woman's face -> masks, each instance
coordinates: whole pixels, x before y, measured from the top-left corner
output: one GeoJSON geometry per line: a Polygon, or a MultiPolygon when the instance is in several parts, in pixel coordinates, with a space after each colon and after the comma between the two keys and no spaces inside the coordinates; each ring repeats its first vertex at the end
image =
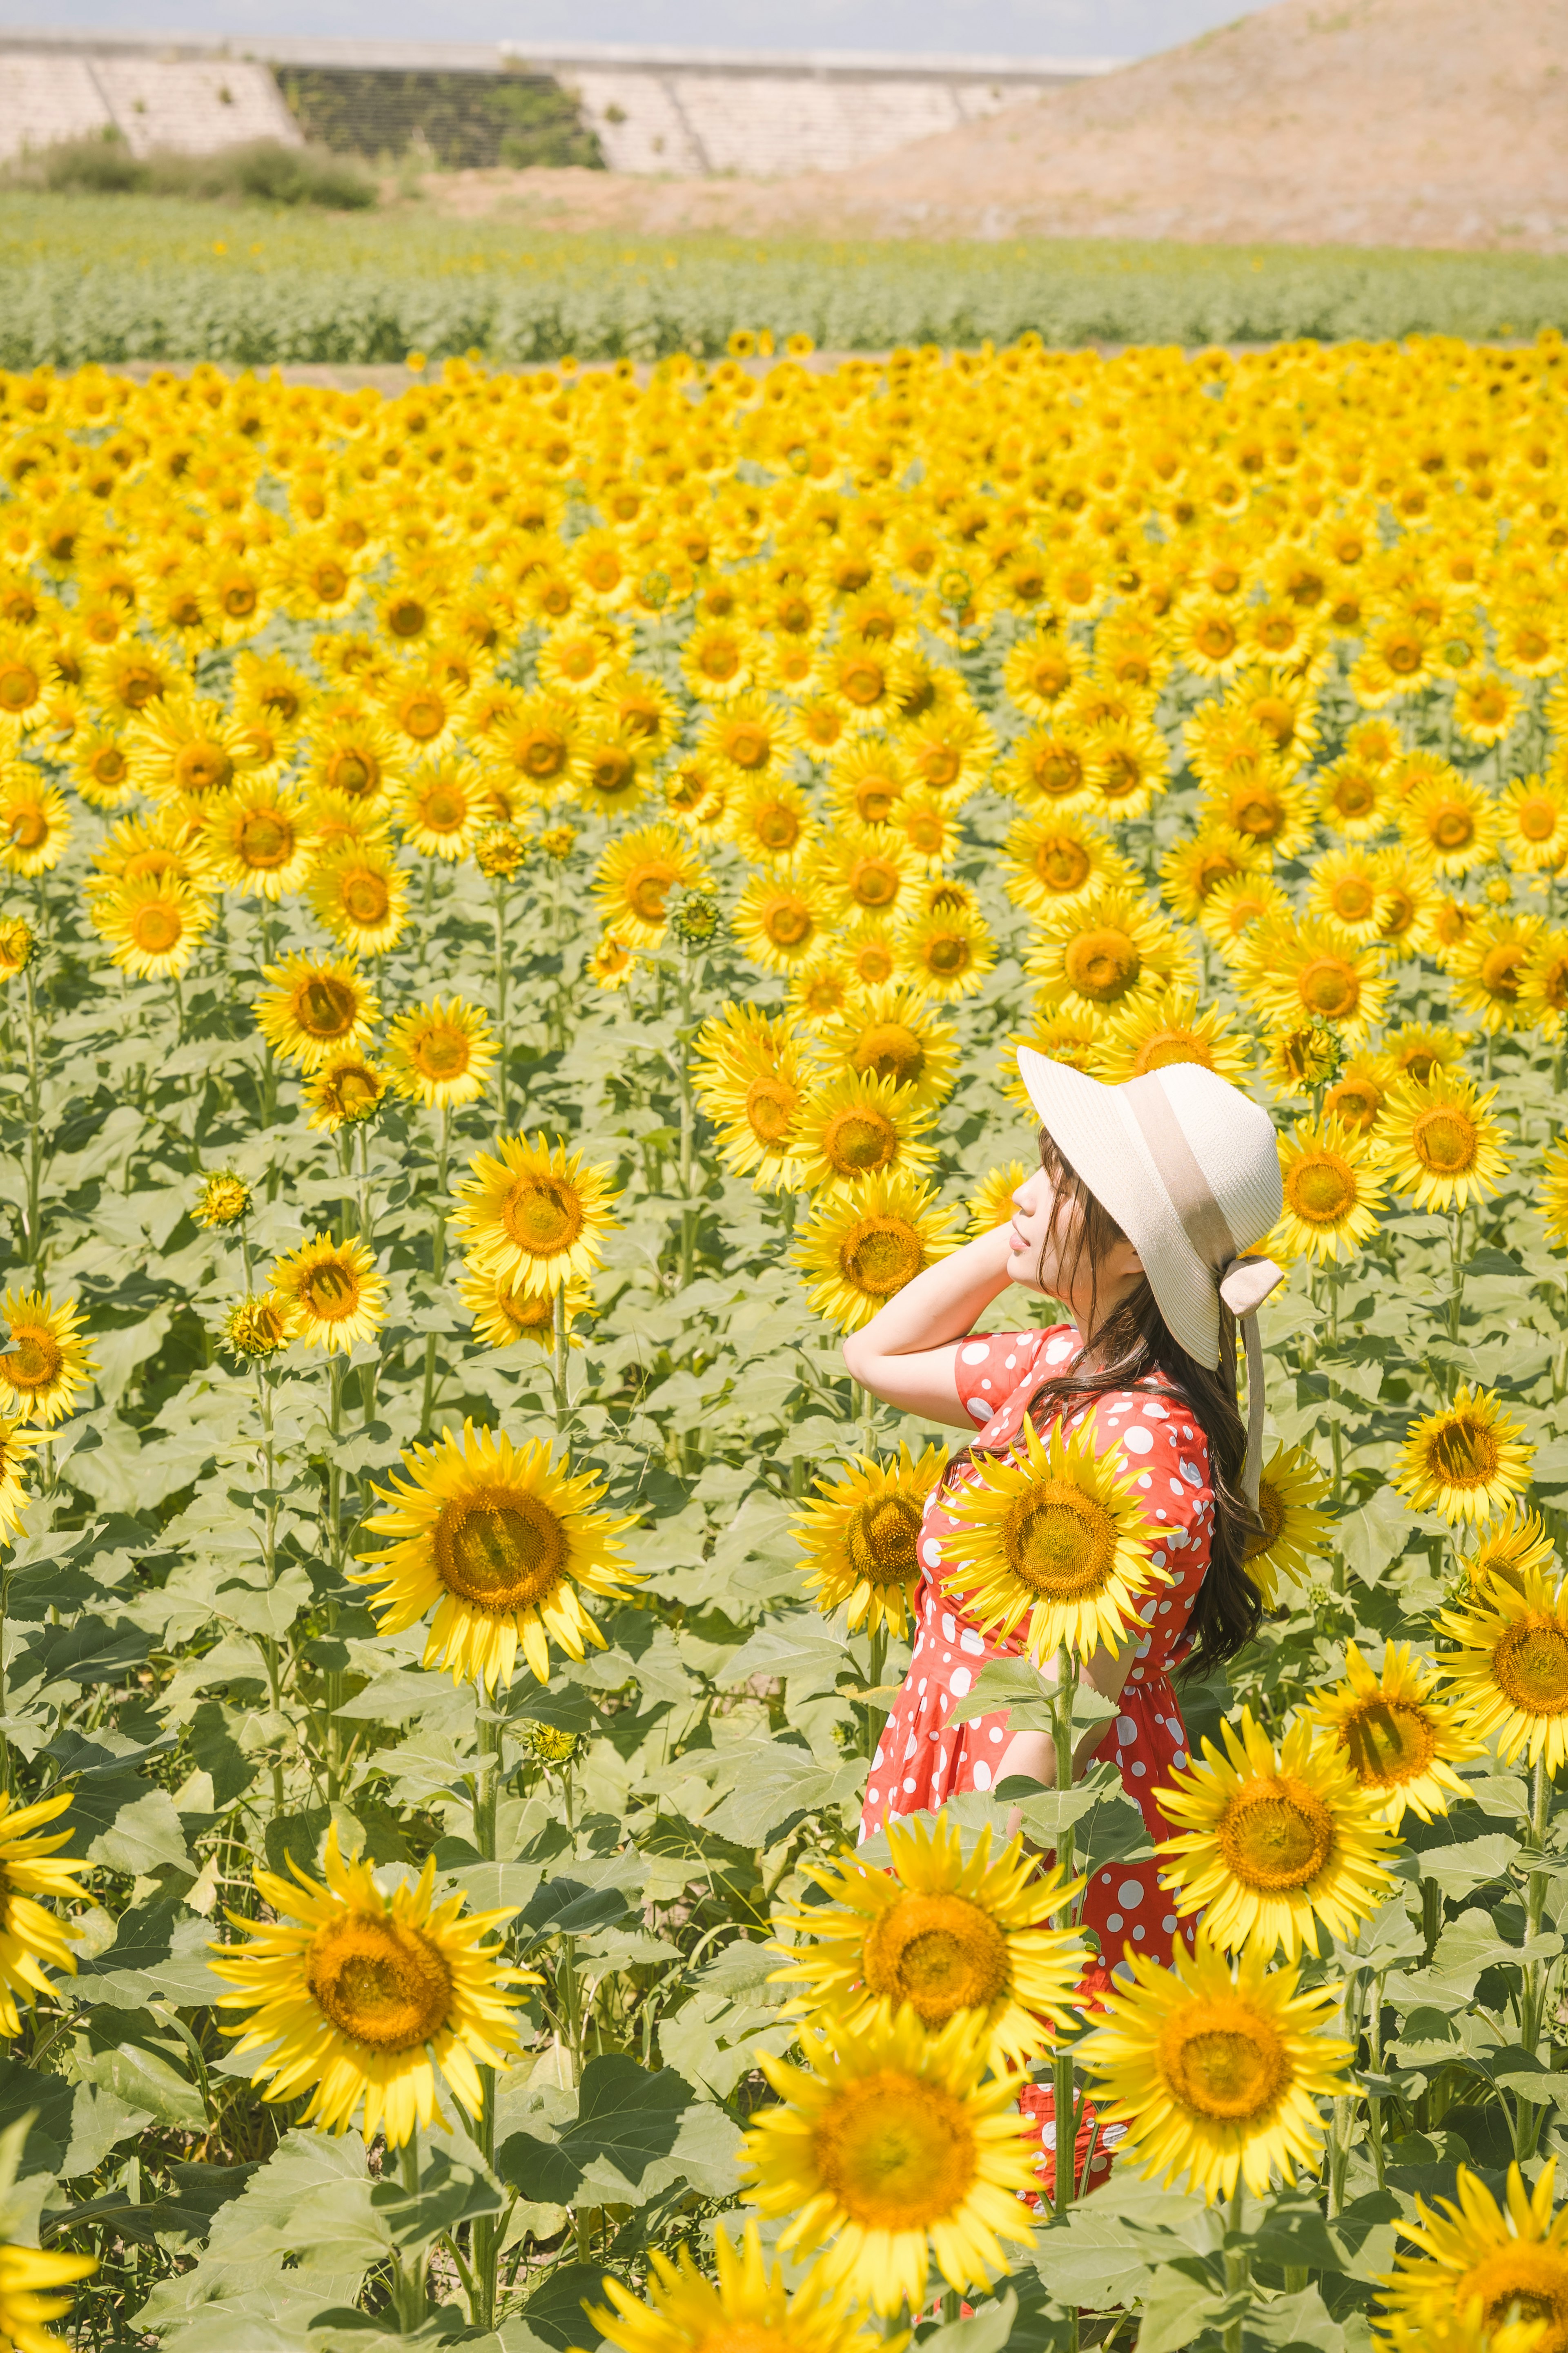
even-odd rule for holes
{"type": "Polygon", "coordinates": [[[1082,1214],[1075,1198],[1067,1199],[1052,1230],[1057,1187],[1044,1167],[1036,1169],[1013,1193],[1014,1210],[1008,1243],[1007,1269],[1010,1278],[1023,1286],[1060,1300],[1080,1325],[1090,1312],[1101,1322],[1131,1289],[1143,1271],[1133,1245],[1119,1238],[1093,1280],[1088,1255],[1078,1248],[1082,1214]]]}

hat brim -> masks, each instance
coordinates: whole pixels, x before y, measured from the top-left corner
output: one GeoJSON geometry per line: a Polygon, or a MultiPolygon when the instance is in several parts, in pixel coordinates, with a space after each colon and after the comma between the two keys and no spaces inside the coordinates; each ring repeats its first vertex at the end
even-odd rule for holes
{"type": "Polygon", "coordinates": [[[1020,1074],[1039,1118],[1077,1175],[1110,1214],[1137,1251],[1166,1324],[1178,1344],[1199,1363],[1213,1368],[1219,1361],[1219,1303],[1215,1276],[1195,1251],[1173,1206],[1142,1129],[1119,1090],[1024,1046],[1017,1055],[1020,1074]]]}

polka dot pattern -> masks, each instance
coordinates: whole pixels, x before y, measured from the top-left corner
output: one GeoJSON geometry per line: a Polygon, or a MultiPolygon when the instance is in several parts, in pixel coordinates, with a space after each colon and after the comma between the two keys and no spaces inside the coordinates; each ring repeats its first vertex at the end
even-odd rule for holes
{"type": "MultiPolygon", "coordinates": [[[[1186,1759],[1186,1736],[1170,1672],[1188,1645],[1188,1620],[1209,1560],[1213,1504],[1205,1435],[1165,1383],[1153,1391],[1111,1393],[1092,1408],[1096,1448],[1137,1474],[1148,1514],[1163,1531],[1152,1558],[1173,1579],[1140,1612],[1149,1628],[1099,1754],[1116,1762],[1154,1841],[1172,1833],[1152,1795],[1186,1759]]],[[[868,1778],[860,1836],[868,1837],[889,1815],[938,1810],[955,1791],[994,1786],[1008,1731],[1006,1711],[993,1711],[947,1727],[947,1716],[969,1694],[984,1662],[1021,1651],[1021,1641],[993,1642],[971,1621],[965,1592],[942,1581],[942,1543],[952,1527],[950,1506],[975,1473],[962,1452],[927,1503],[918,1546],[924,1574],[915,1599],[916,1640],[909,1674],[889,1715],[868,1778]]],[[[1016,1434],[1039,1386],[1069,1364],[1080,1343],[1070,1325],[1047,1331],[975,1335],[957,1351],[959,1397],[989,1446],[1016,1434]]],[[[1168,1965],[1175,1936],[1192,1936],[1170,1914],[1152,1862],[1096,1873],[1085,1903],[1085,1922],[1100,1937],[1102,1970],[1110,1970],[1130,1951],[1152,1953],[1168,1965]]],[[[1082,1424],[1087,1409],[1070,1415],[1069,1428],[1082,1424]]]]}

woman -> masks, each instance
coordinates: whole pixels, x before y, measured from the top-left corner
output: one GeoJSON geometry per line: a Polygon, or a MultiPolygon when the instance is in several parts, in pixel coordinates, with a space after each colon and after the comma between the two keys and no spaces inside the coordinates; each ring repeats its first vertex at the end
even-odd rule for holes
{"type": "MultiPolygon", "coordinates": [[[[1055,1752],[1045,1733],[1010,1730],[1005,1709],[946,1725],[987,1661],[1022,1651],[1020,1639],[992,1641],[972,1619],[961,1581],[944,1582],[942,1549],[981,1453],[1009,1451],[1027,1413],[1044,1433],[1058,1419],[1070,1432],[1091,1421],[1095,1450],[1131,1474],[1162,1537],[1151,1558],[1170,1580],[1142,1605],[1143,1630],[1082,1661],[1084,1678],[1121,1713],[1079,1742],[1074,1769],[1112,1757],[1154,1841],[1171,1834],[1152,1794],[1186,1761],[1187,1741],[1171,1672],[1205,1672],[1231,1657],[1255,1630],[1260,1599],[1245,1565],[1261,1456],[1262,1385],[1254,1313],[1280,1271],[1240,1248],[1272,1229],[1282,1205],[1278,1155],[1268,1114],[1210,1071],[1184,1063],[1111,1088],[1024,1049],[1019,1068],[1041,1122],[1039,1170],[1016,1188],[1013,1220],[930,1268],[900,1292],[844,1347],[851,1375],[881,1399],[924,1418],[978,1430],[929,1498],[920,1534],[915,1654],[870,1767],[861,1837],[889,1815],[938,1810],[956,1789],[990,1789],[1014,1775],[1052,1784],[1055,1752]],[[1014,1281],[1063,1303],[1072,1320],[1046,1329],[975,1335],[976,1318],[1014,1281]],[[1244,1429],[1236,1399],[1236,1315],[1247,1317],[1250,1429],[1244,1429]]],[[[1146,1862],[1096,1871],[1082,1915],[1100,1944],[1082,1987],[1091,2000],[1129,1950],[1157,1953],[1168,1965],[1178,1923],[1158,1884],[1157,1865],[1146,1862]]],[[[1027,2101],[1049,2114],[1047,2094],[1027,2101]]]]}

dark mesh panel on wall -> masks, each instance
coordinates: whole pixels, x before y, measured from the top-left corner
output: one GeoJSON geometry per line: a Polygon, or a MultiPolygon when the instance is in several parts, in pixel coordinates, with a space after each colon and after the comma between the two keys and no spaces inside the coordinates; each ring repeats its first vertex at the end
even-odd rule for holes
{"type": "Polygon", "coordinates": [[[425,144],[440,165],[448,168],[574,164],[603,169],[605,161],[595,134],[582,124],[576,97],[551,78],[531,75],[383,71],[350,68],[283,69],[277,75],[285,101],[308,136],[335,150],[374,155],[425,144]]]}

